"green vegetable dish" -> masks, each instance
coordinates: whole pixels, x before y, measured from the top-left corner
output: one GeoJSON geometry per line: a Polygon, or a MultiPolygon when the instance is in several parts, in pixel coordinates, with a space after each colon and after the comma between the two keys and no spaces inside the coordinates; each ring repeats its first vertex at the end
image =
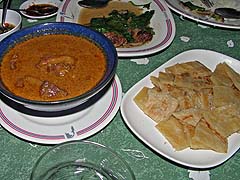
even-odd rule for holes
{"type": "Polygon", "coordinates": [[[144,44],[152,40],[154,33],[154,31],[152,27],[150,27],[150,21],[154,14],[154,10],[147,11],[139,15],[137,15],[134,13],[127,10],[120,11],[114,10],[106,17],[94,18],[92,18],[89,27],[98,31],[102,33],[108,38],[112,41],[116,48],[117,47],[130,47],[139,46],[144,44]]]}

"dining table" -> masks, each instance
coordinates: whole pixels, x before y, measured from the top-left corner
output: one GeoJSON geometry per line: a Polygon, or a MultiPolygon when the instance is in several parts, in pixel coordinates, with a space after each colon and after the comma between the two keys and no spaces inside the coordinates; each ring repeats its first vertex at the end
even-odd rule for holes
{"type": "MultiPolygon", "coordinates": [[[[99,131],[83,139],[99,143],[104,145],[110,148],[122,157],[128,164],[132,170],[137,180],[185,180],[189,179],[200,180],[237,180],[240,176],[240,153],[239,149],[231,158],[218,165],[210,168],[192,168],[173,161],[157,152],[147,145],[137,136],[132,131],[125,122],[120,109],[120,107],[109,123],[99,131]]],[[[240,30],[205,24],[185,17],[171,10],[175,25],[176,30],[173,41],[165,48],[157,52],[143,56],[135,57],[119,57],[116,73],[121,84],[122,90],[122,98],[127,93],[130,88],[154,70],[170,60],[170,59],[183,52],[196,49],[215,51],[231,57],[240,61],[240,30]]],[[[0,180],[25,180],[29,179],[34,165],[40,156],[55,144],[48,144],[33,142],[15,135],[0,125],[0,180]]],[[[26,28],[37,24],[51,22],[56,22],[56,16],[44,19],[39,19],[35,20],[22,16],[22,28],[26,28]]],[[[18,8],[24,1],[22,0],[11,1],[10,8],[18,8]]]]}

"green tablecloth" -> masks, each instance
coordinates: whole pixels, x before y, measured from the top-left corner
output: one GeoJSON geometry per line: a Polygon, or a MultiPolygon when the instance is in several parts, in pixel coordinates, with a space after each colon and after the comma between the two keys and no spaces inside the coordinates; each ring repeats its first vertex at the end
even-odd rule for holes
{"type": "MultiPolygon", "coordinates": [[[[207,49],[216,51],[240,60],[240,30],[225,29],[209,26],[201,26],[193,20],[183,19],[177,14],[173,13],[174,18],[176,25],[176,33],[175,38],[170,46],[164,50],[148,57],[150,63],[146,64],[138,64],[128,59],[119,58],[119,64],[117,70],[117,74],[120,79],[124,93],[138,81],[168,60],[181,52],[192,49],[207,49]],[[191,38],[188,42],[184,42],[179,38],[183,36],[191,38]],[[229,47],[227,43],[230,39],[234,43],[234,47],[229,47]]],[[[175,164],[169,161],[153,151],[142,143],[128,128],[125,124],[119,110],[109,125],[101,131],[86,140],[94,141],[110,147],[123,157],[129,164],[138,180],[153,180],[166,179],[171,180],[182,179],[189,179],[189,174],[188,169],[175,164]],[[133,155],[125,150],[135,150],[141,153],[142,158],[133,155]]],[[[23,140],[16,137],[0,126],[0,180],[24,180],[29,179],[32,168],[34,164],[41,154],[52,146],[31,143],[23,140]]],[[[211,180],[217,180],[221,179],[236,180],[240,178],[240,153],[236,153],[232,158],[223,164],[215,168],[209,170],[211,180]]],[[[55,21],[55,17],[53,18],[31,22],[23,17],[23,27],[25,27],[44,22],[55,21]]],[[[18,7],[22,1],[13,1],[10,7],[18,7]]]]}

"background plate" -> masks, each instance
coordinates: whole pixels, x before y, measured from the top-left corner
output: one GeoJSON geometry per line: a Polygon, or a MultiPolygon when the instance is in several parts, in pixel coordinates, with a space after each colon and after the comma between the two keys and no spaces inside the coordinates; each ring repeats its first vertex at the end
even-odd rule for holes
{"type": "Polygon", "coordinates": [[[121,112],[124,120],[127,125],[137,137],[154,150],[161,155],[175,162],[189,167],[196,168],[210,168],[218,165],[224,162],[232,156],[239,149],[240,145],[240,134],[236,134],[231,135],[228,139],[228,153],[224,154],[208,150],[195,150],[187,149],[180,151],[175,151],[165,138],[155,127],[156,123],[143,113],[137,106],[134,102],[133,99],[136,95],[144,86],[151,87],[153,86],[150,80],[150,76],[158,76],[159,71],[163,71],[167,67],[179,63],[197,60],[212,70],[214,69],[217,64],[221,62],[225,62],[229,64],[234,70],[240,73],[240,62],[237,60],[223,54],[207,50],[191,50],[182,53],[174,57],[166,63],[161,66],[148,75],[131,88],[124,96],[122,101],[121,108],[121,112]]]}
{"type": "MultiPolygon", "coordinates": [[[[148,43],[144,45],[138,47],[126,48],[117,48],[118,56],[121,57],[128,57],[143,56],[155,53],[160,51],[164,49],[170,45],[174,38],[176,29],[175,28],[175,23],[171,13],[164,0],[153,0],[150,9],[155,10],[155,13],[152,19],[150,26],[153,27],[155,34],[151,42],[148,43]]],[[[77,4],[78,0],[64,0],[58,12],[57,16],[56,21],[61,22],[69,22],[78,23],[78,18],[80,14],[82,7],[81,7],[77,4]]],[[[140,0],[131,0],[136,4],[147,4],[145,3],[150,2],[152,1],[140,0]]],[[[122,0],[123,2],[128,0],[122,0]]]]}
{"type": "MultiPolygon", "coordinates": [[[[225,28],[236,29],[240,29],[240,19],[225,19],[225,21],[223,23],[215,21],[215,20],[207,18],[208,17],[202,17],[188,11],[181,6],[179,2],[180,2],[180,0],[166,0],[168,7],[177,13],[183,16],[198,22],[209,25],[225,28]]],[[[190,2],[195,3],[196,3],[196,5],[200,4],[200,0],[193,0],[190,2]]],[[[213,7],[213,9],[217,7],[218,7],[217,5],[213,7]]],[[[186,2],[188,0],[183,0],[181,1],[186,2]]],[[[229,2],[230,1],[226,0],[225,3],[229,2]]],[[[238,1],[240,0],[236,0],[236,2],[238,1]]],[[[231,7],[230,5],[227,7],[231,7]]],[[[223,7],[224,6],[219,6],[221,7],[223,7]]],[[[235,0],[230,0],[233,1],[235,0]]],[[[234,6],[233,8],[235,8],[234,6]]],[[[225,6],[226,8],[226,5],[225,6]]]]}

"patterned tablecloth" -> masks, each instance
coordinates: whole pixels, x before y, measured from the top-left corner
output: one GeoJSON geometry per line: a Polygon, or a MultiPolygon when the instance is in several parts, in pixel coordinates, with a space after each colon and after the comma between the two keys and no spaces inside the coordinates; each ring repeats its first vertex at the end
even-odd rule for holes
{"type": "MultiPolygon", "coordinates": [[[[177,165],[158,154],[153,151],[141,142],[128,128],[124,122],[119,110],[109,125],[99,132],[86,139],[103,144],[110,147],[124,158],[129,164],[138,180],[158,180],[162,179],[175,180],[177,179],[182,180],[191,178],[204,180],[205,179],[218,180],[222,179],[235,180],[239,179],[240,175],[240,153],[238,152],[226,162],[219,166],[212,169],[208,169],[203,171],[193,170],[177,165]]],[[[117,74],[121,82],[123,91],[123,95],[136,83],[155,69],[176,55],[182,52],[193,49],[207,49],[219,52],[240,60],[240,31],[236,30],[226,29],[203,25],[193,21],[184,18],[172,12],[176,25],[176,34],[174,39],[170,46],[164,50],[153,55],[147,57],[131,59],[120,58],[117,70],[117,74]]],[[[28,142],[15,136],[0,126],[0,180],[28,180],[34,164],[41,154],[51,147],[50,145],[44,145],[28,142]]],[[[35,24],[46,22],[54,22],[56,17],[36,21],[23,18],[23,27],[31,26],[35,24]]],[[[12,1],[11,7],[18,7],[23,1],[19,0],[17,1],[12,1]]]]}

